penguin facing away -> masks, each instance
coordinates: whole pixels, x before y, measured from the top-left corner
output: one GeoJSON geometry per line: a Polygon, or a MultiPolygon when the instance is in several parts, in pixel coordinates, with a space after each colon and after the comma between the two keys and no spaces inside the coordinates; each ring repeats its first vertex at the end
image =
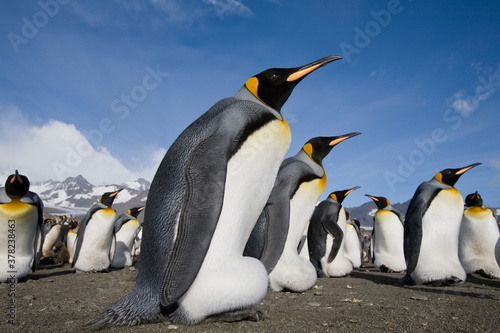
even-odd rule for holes
{"type": "Polygon", "coordinates": [[[122,189],[112,192],[106,192],[100,197],[99,202],[93,205],[82,220],[80,224],[74,246],[72,265],[77,271],[92,272],[106,271],[109,267],[114,253],[112,249],[114,224],[116,217],[116,212],[111,206],[117,195],[122,189]]]}
{"type": "Polygon", "coordinates": [[[141,207],[136,207],[128,210],[127,213],[120,215],[115,222],[114,227],[114,231],[116,241],[114,257],[110,267],[117,268],[130,267],[132,263],[131,253],[136,233],[140,226],[139,222],[137,218],[139,214],[146,206],[141,207]]]}
{"type": "Polygon", "coordinates": [[[353,267],[351,262],[344,256],[344,250],[345,236],[347,225],[345,209],[341,205],[346,196],[360,187],[358,186],[347,190],[337,191],[330,193],[327,199],[318,204],[311,218],[309,226],[307,240],[310,260],[316,270],[318,277],[341,277],[346,275],[352,271],[353,267]]]}
{"type": "Polygon", "coordinates": [[[458,249],[459,235],[463,212],[463,198],[454,186],[462,174],[481,163],[476,163],[463,168],[453,169],[446,169],[438,173],[429,181],[424,182],[419,186],[410,202],[405,218],[404,231],[404,251],[407,264],[406,276],[397,281],[401,285],[426,284],[436,286],[465,281],[466,273],[461,264],[458,255],[458,249]]]}
{"type": "Polygon", "coordinates": [[[481,196],[477,192],[466,195],[465,204],[468,208],[464,210],[462,221],[460,228],[459,247],[459,257],[461,263],[467,274],[478,273],[489,278],[500,278],[500,268],[495,257],[495,246],[500,236],[500,232],[497,225],[495,212],[491,209],[484,206],[481,196]]]}
{"type": "Polygon", "coordinates": [[[266,70],[250,78],[234,97],[221,100],[184,130],[168,150],[153,179],[148,196],[143,227],[143,237],[136,284],[131,293],[89,324],[95,327],[104,327],[111,324],[132,325],[163,320],[167,316],[172,323],[190,325],[196,324],[209,316],[248,308],[259,302],[265,295],[268,283],[266,269],[258,259],[242,256],[244,247],[272,189],[280,165],[288,150],[291,138],[289,127],[279,111],[299,81],[318,68],[340,58],[336,56],[328,56],[307,65],[295,68],[277,68],[266,70]]]}
{"type": "Polygon", "coordinates": [[[316,273],[308,258],[301,257],[297,250],[298,246],[315,206],[326,186],[326,174],[322,165],[322,161],[335,145],[361,133],[355,132],[339,136],[329,137],[316,137],[309,140],[297,154],[284,160],[280,167],[272,192],[247,244],[244,255],[255,250],[249,251],[253,247],[257,247],[258,256],[254,256],[262,261],[269,274],[270,290],[275,291],[288,290],[298,292],[310,289],[316,281],[316,273]]]}
{"type": "Polygon", "coordinates": [[[403,217],[401,213],[393,207],[388,199],[384,197],[365,194],[368,197],[373,200],[377,207],[374,217],[374,221],[371,239],[373,262],[374,266],[378,268],[381,272],[401,272],[406,270],[406,262],[404,254],[403,239],[404,230],[403,217]]]}
{"type": "Polygon", "coordinates": [[[43,209],[43,203],[36,193],[29,191],[30,183],[27,177],[19,174],[17,169],[13,175],[9,175],[5,183],[5,187],[0,188],[0,282],[11,281],[15,281],[28,275],[30,270],[34,272],[37,268],[41,256],[43,239],[42,237],[43,209]]]}

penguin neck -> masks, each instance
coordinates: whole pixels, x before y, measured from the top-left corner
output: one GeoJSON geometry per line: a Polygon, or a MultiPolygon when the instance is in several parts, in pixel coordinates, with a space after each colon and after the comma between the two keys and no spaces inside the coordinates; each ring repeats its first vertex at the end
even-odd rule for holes
{"type": "Polygon", "coordinates": [[[430,184],[443,189],[451,189],[455,187],[448,185],[441,182],[435,178],[433,178],[429,181],[429,185],[430,184]]]}
{"type": "Polygon", "coordinates": [[[324,168],[311,159],[309,155],[302,149],[295,155],[296,159],[301,161],[305,163],[313,169],[314,173],[315,174],[319,177],[321,177],[321,178],[325,176],[324,168]]]}
{"type": "Polygon", "coordinates": [[[274,114],[276,118],[282,121],[284,120],[284,118],[281,114],[281,113],[270,107],[266,104],[253,95],[246,87],[245,84],[234,96],[235,99],[245,100],[253,102],[258,104],[262,106],[268,110],[273,114],[274,114]]]}

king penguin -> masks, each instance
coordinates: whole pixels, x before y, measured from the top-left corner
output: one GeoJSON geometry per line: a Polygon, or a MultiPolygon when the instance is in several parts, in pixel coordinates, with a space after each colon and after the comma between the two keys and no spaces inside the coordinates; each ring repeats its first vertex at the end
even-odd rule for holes
{"type": "Polygon", "coordinates": [[[14,174],[9,175],[5,183],[5,187],[0,188],[0,282],[4,282],[8,280],[12,282],[22,278],[29,274],[30,270],[35,271],[41,257],[43,238],[42,240],[43,205],[42,201],[36,193],[29,191],[30,183],[27,177],[19,174],[17,169],[14,174]]]}
{"type": "Polygon", "coordinates": [[[309,220],[314,208],[325,188],[327,177],[322,162],[335,145],[361,133],[355,132],[339,136],[327,137],[316,137],[308,140],[297,154],[284,160],[280,167],[274,186],[265,208],[261,214],[247,245],[244,253],[258,258],[263,262],[269,274],[270,290],[275,291],[286,290],[300,292],[310,289],[316,281],[316,272],[310,261],[299,254],[297,249],[302,236],[307,227],[309,220]]]}
{"type": "Polygon", "coordinates": [[[420,184],[411,200],[405,216],[404,231],[404,250],[407,266],[406,275],[397,282],[401,285],[426,284],[436,286],[466,281],[466,273],[461,264],[458,255],[458,249],[460,226],[464,209],[462,196],[454,186],[462,174],[481,163],[476,163],[465,167],[454,169],[446,169],[439,172],[430,180],[420,184]]]}
{"type": "Polygon", "coordinates": [[[136,233],[140,226],[140,224],[137,218],[139,214],[146,206],[136,207],[128,210],[127,213],[120,215],[115,222],[114,227],[115,241],[116,239],[115,252],[111,267],[114,268],[132,267],[132,260],[131,253],[136,233]]]}
{"type": "Polygon", "coordinates": [[[361,267],[362,263],[362,245],[360,237],[360,232],[358,227],[350,218],[349,214],[347,214],[346,221],[346,228],[344,248],[345,255],[352,264],[353,268],[357,269],[361,267]]]}
{"type": "Polygon", "coordinates": [[[358,186],[347,190],[337,191],[330,193],[327,199],[319,203],[316,207],[310,221],[307,238],[310,261],[315,268],[318,277],[341,277],[346,275],[353,270],[353,266],[349,259],[346,258],[344,254],[345,233],[347,228],[346,213],[342,203],[346,196],[358,188],[358,186]]]}
{"type": "Polygon", "coordinates": [[[106,192],[100,197],[99,202],[93,205],[82,220],[75,241],[72,265],[78,272],[82,271],[87,272],[96,272],[108,270],[114,254],[114,249],[112,249],[114,224],[116,217],[116,211],[112,208],[112,204],[121,189],[113,192],[106,192]]]}
{"type": "Polygon", "coordinates": [[[373,264],[382,272],[401,272],[406,270],[406,263],[404,254],[403,241],[404,228],[403,219],[403,215],[391,205],[390,201],[386,198],[381,196],[376,196],[365,194],[368,197],[376,204],[377,210],[374,215],[374,223],[371,238],[372,256],[373,264]]]}
{"type": "Polygon", "coordinates": [[[468,274],[473,273],[478,273],[489,278],[500,278],[500,268],[495,257],[495,249],[496,243],[500,236],[500,233],[497,224],[495,212],[490,208],[483,205],[483,198],[476,192],[468,195],[465,200],[466,208],[464,212],[460,229],[459,246],[459,257],[463,267],[468,274]]]}
{"type": "Polygon", "coordinates": [[[143,225],[143,237],[136,284],[132,292],[91,323],[95,328],[113,324],[131,325],[162,320],[168,317],[174,324],[195,325],[209,316],[252,307],[264,297],[268,287],[267,271],[258,259],[243,256],[244,247],[272,189],[279,168],[288,150],[291,139],[290,129],[280,111],[296,85],[311,72],[341,57],[329,56],[300,67],[268,69],[248,79],[234,97],[222,99],[185,129],[168,150],[157,171],[149,191],[143,225]]]}

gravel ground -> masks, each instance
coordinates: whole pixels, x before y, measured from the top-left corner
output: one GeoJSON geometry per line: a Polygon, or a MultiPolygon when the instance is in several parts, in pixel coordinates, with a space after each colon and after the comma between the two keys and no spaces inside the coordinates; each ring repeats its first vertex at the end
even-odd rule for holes
{"type": "MultiPolygon", "coordinates": [[[[345,278],[320,278],[311,290],[301,293],[280,292],[267,294],[259,306],[264,315],[263,320],[234,322],[206,322],[190,327],[162,323],[128,327],[115,327],[104,331],[117,332],[165,332],[169,331],[186,332],[409,332],[498,332],[500,328],[500,280],[492,280],[476,275],[469,275],[465,283],[444,287],[432,287],[422,286],[402,287],[394,285],[402,273],[381,273],[371,265],[354,271],[345,278]]],[[[125,269],[105,273],[75,274],[68,265],[62,266],[47,266],[14,285],[0,284],[1,316],[0,331],[45,332],[53,331],[60,332],[86,330],[85,324],[127,294],[134,286],[135,269],[125,269]],[[10,304],[14,304],[15,324],[9,324],[10,304]]]]}

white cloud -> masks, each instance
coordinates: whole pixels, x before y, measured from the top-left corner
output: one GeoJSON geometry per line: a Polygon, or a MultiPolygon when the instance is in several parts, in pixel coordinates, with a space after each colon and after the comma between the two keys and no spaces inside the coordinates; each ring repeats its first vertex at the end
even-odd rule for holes
{"type": "Polygon", "coordinates": [[[30,125],[17,107],[10,107],[6,109],[0,109],[0,116],[2,120],[0,127],[0,179],[5,179],[17,169],[22,174],[34,181],[41,181],[49,179],[58,180],[63,180],[71,176],[83,175],[87,180],[96,185],[100,184],[121,183],[141,177],[151,180],[165,150],[161,149],[151,152],[152,158],[149,164],[142,166],[140,171],[132,172],[126,167],[104,147],[93,148],[87,139],[74,125],[55,120],[51,120],[40,126],[30,125]]]}
{"type": "Polygon", "coordinates": [[[203,2],[212,5],[215,9],[218,16],[222,19],[226,16],[234,16],[232,15],[241,16],[250,16],[254,13],[248,8],[239,1],[233,0],[203,0],[203,2]]]}

